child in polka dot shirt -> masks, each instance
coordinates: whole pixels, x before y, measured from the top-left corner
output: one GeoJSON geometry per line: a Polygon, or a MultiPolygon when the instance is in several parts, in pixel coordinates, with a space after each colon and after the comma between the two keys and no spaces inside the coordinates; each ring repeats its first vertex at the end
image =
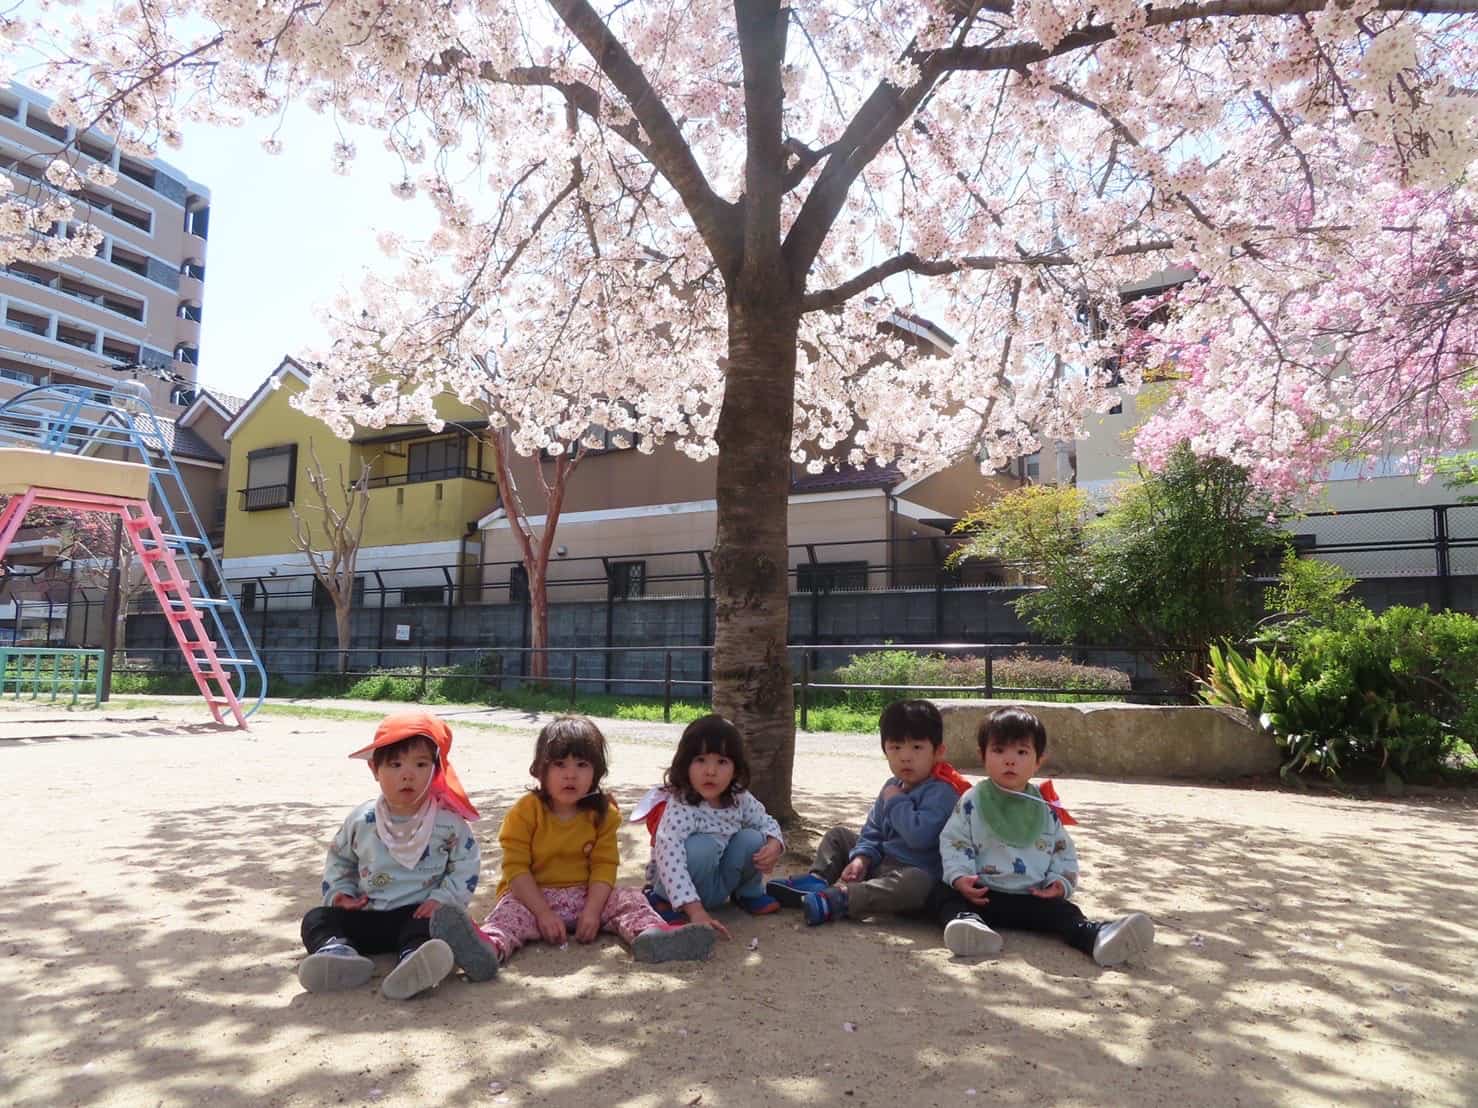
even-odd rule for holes
{"type": "Polygon", "coordinates": [[[665,778],[666,804],[653,839],[651,899],[658,910],[711,928],[727,939],[728,932],[709,912],[732,901],[753,915],[767,914],[779,909],[779,902],[765,893],[764,884],[784,850],[781,827],[747,788],[751,775],[741,734],[733,723],[716,714],[697,719],[685,729],[665,778]]]}

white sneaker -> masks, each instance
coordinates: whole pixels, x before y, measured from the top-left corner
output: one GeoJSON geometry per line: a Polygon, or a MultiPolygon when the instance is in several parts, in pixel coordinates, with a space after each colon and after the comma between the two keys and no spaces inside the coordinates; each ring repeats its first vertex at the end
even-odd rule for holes
{"type": "Polygon", "coordinates": [[[1144,953],[1153,945],[1155,930],[1153,922],[1146,914],[1136,912],[1102,925],[1096,937],[1092,957],[1099,966],[1115,966],[1144,953]]]}
{"type": "Polygon", "coordinates": [[[330,944],[305,957],[299,965],[298,977],[305,990],[312,993],[332,991],[358,987],[368,982],[373,973],[373,962],[346,944],[330,944]]]}
{"type": "Polygon", "coordinates": [[[944,942],[954,955],[962,957],[980,957],[999,953],[1004,945],[1002,936],[984,923],[977,916],[965,915],[950,921],[944,929],[944,942]]]}
{"type": "Polygon", "coordinates": [[[429,939],[399,963],[385,978],[381,987],[382,995],[391,1000],[406,1000],[435,986],[451,973],[456,961],[448,944],[440,939],[429,939]]]}

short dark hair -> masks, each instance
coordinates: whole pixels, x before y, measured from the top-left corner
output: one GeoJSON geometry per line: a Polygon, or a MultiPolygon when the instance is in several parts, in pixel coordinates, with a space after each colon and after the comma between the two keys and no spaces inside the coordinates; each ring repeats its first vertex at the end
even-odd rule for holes
{"type": "Polygon", "coordinates": [[[893,702],[884,709],[880,717],[879,726],[882,743],[912,739],[927,739],[936,750],[943,744],[943,720],[938,708],[928,700],[914,699],[893,702]]]}
{"type": "Polygon", "coordinates": [[[977,745],[983,755],[991,741],[1006,742],[1027,738],[1031,739],[1038,759],[1045,753],[1047,742],[1046,728],[1038,717],[1025,709],[1009,707],[995,710],[982,723],[977,734],[977,745]]]}
{"type": "Polygon", "coordinates": [[[546,806],[551,802],[542,780],[551,762],[570,757],[579,758],[590,762],[594,771],[591,795],[582,797],[575,806],[592,811],[598,827],[604,820],[610,801],[600,784],[608,771],[608,758],[605,738],[594,722],[587,717],[567,715],[552,720],[540,731],[529,773],[540,782],[536,791],[546,806]]]}
{"type": "Polygon", "coordinates": [[[409,755],[416,746],[423,745],[429,748],[434,764],[439,765],[439,751],[433,739],[426,735],[416,734],[394,743],[374,748],[369,755],[371,768],[376,770],[384,763],[393,757],[409,755]]]}
{"type": "Polygon", "coordinates": [[[733,722],[717,714],[711,714],[692,721],[683,732],[673,760],[664,777],[664,784],[669,791],[679,796],[689,805],[698,805],[703,799],[689,781],[689,769],[695,758],[704,754],[719,754],[728,758],[735,765],[733,778],[721,798],[725,807],[733,803],[735,795],[749,786],[751,772],[742,736],[733,722]]]}

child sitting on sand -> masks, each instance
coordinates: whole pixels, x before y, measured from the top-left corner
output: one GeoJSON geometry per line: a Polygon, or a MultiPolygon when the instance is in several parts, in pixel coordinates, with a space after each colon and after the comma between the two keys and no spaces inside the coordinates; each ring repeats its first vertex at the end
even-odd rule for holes
{"type": "Polygon", "coordinates": [[[504,857],[497,901],[478,933],[454,934],[449,925],[456,922],[451,913],[436,916],[460,962],[472,961],[479,945],[493,952],[492,972],[524,943],[539,939],[558,947],[572,936],[580,943],[592,942],[602,931],[615,933],[630,946],[634,960],[647,963],[706,959],[715,945],[715,934],[704,927],[669,925],[656,914],[639,888],[616,886],[620,814],[613,799],[600,786],[607,772],[606,742],[600,730],[588,718],[568,716],[553,720],[539,733],[530,772],[539,784],[510,808],[499,834],[504,857]]]}
{"type": "Polygon", "coordinates": [[[939,838],[944,883],[931,905],[944,929],[945,943],[956,956],[982,956],[999,952],[1004,942],[996,927],[1053,933],[1103,966],[1115,965],[1147,950],[1153,942],[1154,925],[1148,916],[1137,912],[1109,922],[1090,922],[1070,899],[1079,881],[1079,867],[1073,843],[1065,828],[1059,806],[1029,782],[1045,758],[1047,735],[1037,716],[1016,707],[994,711],[980,727],[976,739],[987,777],[960,798],[939,838]]]}
{"type": "Polygon", "coordinates": [[[453,736],[447,724],[429,712],[414,710],[389,714],[377,728],[372,743],[349,756],[367,759],[381,794],[351,811],[328,849],[322,883],[323,905],[308,912],[302,922],[302,938],[309,955],[299,965],[299,980],[310,993],[363,986],[374,973],[369,954],[395,953],[399,962],[382,982],[381,993],[389,999],[404,1000],[432,988],[453,970],[453,954],[445,942],[430,935],[431,918],[440,906],[459,912],[471,901],[480,869],[480,851],[467,821],[479,817],[448,760],[453,736]]]}

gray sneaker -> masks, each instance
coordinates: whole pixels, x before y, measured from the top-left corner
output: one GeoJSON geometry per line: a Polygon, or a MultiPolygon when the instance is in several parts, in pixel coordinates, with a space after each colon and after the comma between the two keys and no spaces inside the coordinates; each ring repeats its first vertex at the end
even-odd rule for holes
{"type": "Polygon", "coordinates": [[[381,986],[381,992],[387,999],[406,1000],[435,986],[451,972],[454,966],[453,952],[445,941],[433,938],[428,940],[407,956],[386,976],[381,986]]]}
{"type": "Polygon", "coordinates": [[[1153,945],[1155,930],[1153,922],[1146,914],[1136,912],[1102,925],[1096,935],[1092,957],[1099,966],[1115,966],[1144,953],[1153,945]]]}
{"type": "Polygon", "coordinates": [[[658,963],[671,961],[706,960],[710,955],[716,943],[717,933],[710,927],[692,924],[669,928],[661,928],[654,926],[638,934],[632,944],[632,954],[635,961],[647,963],[658,963]]]}
{"type": "Polygon", "coordinates": [[[469,981],[480,982],[491,980],[497,976],[499,965],[496,949],[484,939],[466,912],[454,905],[442,904],[431,916],[429,928],[432,938],[443,940],[451,949],[455,962],[469,981]]]}
{"type": "Polygon", "coordinates": [[[373,974],[373,961],[359,954],[351,945],[334,943],[325,946],[301,960],[298,970],[299,983],[309,992],[314,993],[340,990],[358,987],[368,982],[373,974]]]}
{"type": "Polygon", "coordinates": [[[1003,937],[974,915],[961,915],[947,924],[944,930],[945,945],[958,957],[981,957],[999,953],[1003,946],[1003,937]]]}

